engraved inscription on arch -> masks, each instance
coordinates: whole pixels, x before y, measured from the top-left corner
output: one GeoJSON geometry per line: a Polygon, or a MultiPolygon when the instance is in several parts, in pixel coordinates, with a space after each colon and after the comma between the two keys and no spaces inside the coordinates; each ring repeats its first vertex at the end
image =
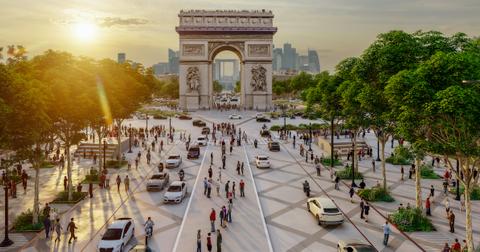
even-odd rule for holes
{"type": "Polygon", "coordinates": [[[182,56],[203,56],[205,51],[205,46],[202,44],[183,44],[182,52],[182,56]]]}
{"type": "Polygon", "coordinates": [[[270,45],[266,44],[252,44],[248,46],[248,55],[252,57],[267,57],[271,56],[270,49],[270,45]]]}

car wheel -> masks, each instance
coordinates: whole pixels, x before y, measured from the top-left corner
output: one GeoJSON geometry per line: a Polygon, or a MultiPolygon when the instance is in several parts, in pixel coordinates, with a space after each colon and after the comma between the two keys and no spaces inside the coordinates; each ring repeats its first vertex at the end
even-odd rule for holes
{"type": "Polygon", "coordinates": [[[124,245],[122,244],[120,248],[120,251],[123,252],[124,250],[124,245]]]}
{"type": "Polygon", "coordinates": [[[310,208],[310,204],[311,203],[307,202],[307,208],[308,212],[311,212],[310,208]]]}
{"type": "Polygon", "coordinates": [[[317,218],[318,225],[322,226],[320,225],[322,225],[320,219],[319,215],[316,216],[317,218]]]}

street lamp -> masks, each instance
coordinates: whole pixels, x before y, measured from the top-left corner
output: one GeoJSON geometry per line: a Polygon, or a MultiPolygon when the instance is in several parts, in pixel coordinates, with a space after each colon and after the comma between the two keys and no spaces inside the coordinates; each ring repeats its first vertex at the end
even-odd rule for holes
{"type": "Polygon", "coordinates": [[[353,187],[357,187],[356,183],[355,182],[355,145],[356,144],[352,143],[352,167],[351,165],[352,173],[352,181],[351,186],[353,187]]]}
{"type": "Polygon", "coordinates": [[[132,145],[132,131],[131,124],[129,124],[129,149],[128,153],[132,153],[132,147],[131,149],[132,145]]]}
{"type": "Polygon", "coordinates": [[[107,143],[105,139],[103,141],[104,146],[103,151],[103,168],[105,171],[106,167],[106,153],[107,143]]]}
{"type": "MultiPolygon", "coordinates": [[[[460,192],[459,183],[460,185],[459,181],[458,177],[457,177],[456,186],[456,198],[454,199],[459,200],[460,200],[460,192]]],[[[460,176],[459,169],[459,161],[457,158],[456,162],[457,176],[459,176],[460,176]]]]}
{"type": "Polygon", "coordinates": [[[312,152],[311,144],[312,142],[312,137],[313,139],[312,134],[312,130],[311,121],[309,124],[309,150],[307,151],[312,152]]]}
{"type": "MultiPolygon", "coordinates": [[[[5,174],[6,174],[4,183],[5,199],[5,233],[4,240],[0,243],[0,247],[7,247],[13,244],[14,243],[13,241],[9,239],[8,233],[9,231],[8,226],[8,209],[9,211],[8,204],[8,185],[9,179],[8,170],[8,166],[9,165],[5,166],[5,174]]],[[[5,161],[2,157],[1,162],[1,166],[4,166],[5,161]]]]}

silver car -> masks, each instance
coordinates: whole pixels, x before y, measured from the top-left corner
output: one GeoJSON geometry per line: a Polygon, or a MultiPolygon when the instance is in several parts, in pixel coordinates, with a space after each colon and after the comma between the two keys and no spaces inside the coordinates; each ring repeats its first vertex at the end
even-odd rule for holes
{"type": "Polygon", "coordinates": [[[182,162],[182,159],[180,155],[176,154],[169,156],[166,161],[166,168],[174,168],[179,167],[182,162]]]}
{"type": "Polygon", "coordinates": [[[169,174],[165,172],[160,172],[162,173],[157,173],[153,174],[149,180],[147,182],[147,191],[158,190],[162,190],[168,185],[169,179],[169,174]]]}

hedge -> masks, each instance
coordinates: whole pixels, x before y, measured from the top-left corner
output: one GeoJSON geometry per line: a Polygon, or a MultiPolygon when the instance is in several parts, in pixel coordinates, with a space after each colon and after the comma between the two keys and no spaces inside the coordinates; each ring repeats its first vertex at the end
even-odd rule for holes
{"type": "Polygon", "coordinates": [[[428,179],[438,179],[442,177],[440,176],[434,172],[433,167],[425,164],[420,167],[421,178],[428,179]]]}
{"type": "Polygon", "coordinates": [[[77,191],[72,192],[72,200],[69,201],[68,198],[68,193],[67,191],[63,191],[63,192],[58,193],[56,197],[51,203],[64,204],[69,204],[76,203],[84,199],[88,193],[86,192],[75,192],[77,191]]]}
{"type": "MultiPolygon", "coordinates": [[[[344,169],[340,170],[337,171],[336,174],[340,179],[352,179],[352,169],[350,166],[346,166],[344,169]]],[[[363,179],[363,177],[362,173],[357,171],[356,173],[355,171],[355,179],[363,179]]]]}
{"type": "Polygon", "coordinates": [[[406,232],[414,232],[419,231],[430,232],[436,230],[431,222],[427,217],[423,215],[422,210],[418,208],[403,208],[405,209],[400,209],[395,212],[389,216],[389,220],[395,225],[396,225],[399,230],[406,232]]]}
{"type": "MultiPolygon", "coordinates": [[[[471,193],[470,194],[471,200],[480,200],[480,186],[474,186],[474,187],[471,193]]],[[[463,195],[464,193],[464,185],[462,184],[461,183],[459,187],[460,189],[460,194],[463,195]]],[[[456,187],[451,187],[449,191],[453,194],[456,194],[456,187]]]]}
{"type": "Polygon", "coordinates": [[[358,195],[362,198],[366,199],[367,201],[378,202],[376,201],[388,202],[392,202],[395,200],[394,199],[384,188],[380,187],[374,187],[372,188],[361,189],[358,191],[358,195]]]}
{"type": "MultiPolygon", "coordinates": [[[[330,157],[326,157],[326,158],[321,159],[321,163],[324,165],[329,166],[331,165],[331,159],[330,157]]],[[[338,159],[334,159],[334,166],[340,166],[344,164],[338,159]]]]}
{"type": "Polygon", "coordinates": [[[407,165],[411,163],[413,159],[413,156],[409,149],[402,145],[398,145],[394,150],[394,151],[391,156],[386,159],[386,162],[389,163],[396,165],[407,165]]]}
{"type": "Polygon", "coordinates": [[[23,212],[16,217],[13,223],[13,229],[20,232],[27,231],[39,231],[43,229],[44,227],[43,222],[45,218],[40,212],[39,215],[39,219],[37,224],[32,224],[33,220],[33,213],[29,208],[27,211],[23,212]]]}

